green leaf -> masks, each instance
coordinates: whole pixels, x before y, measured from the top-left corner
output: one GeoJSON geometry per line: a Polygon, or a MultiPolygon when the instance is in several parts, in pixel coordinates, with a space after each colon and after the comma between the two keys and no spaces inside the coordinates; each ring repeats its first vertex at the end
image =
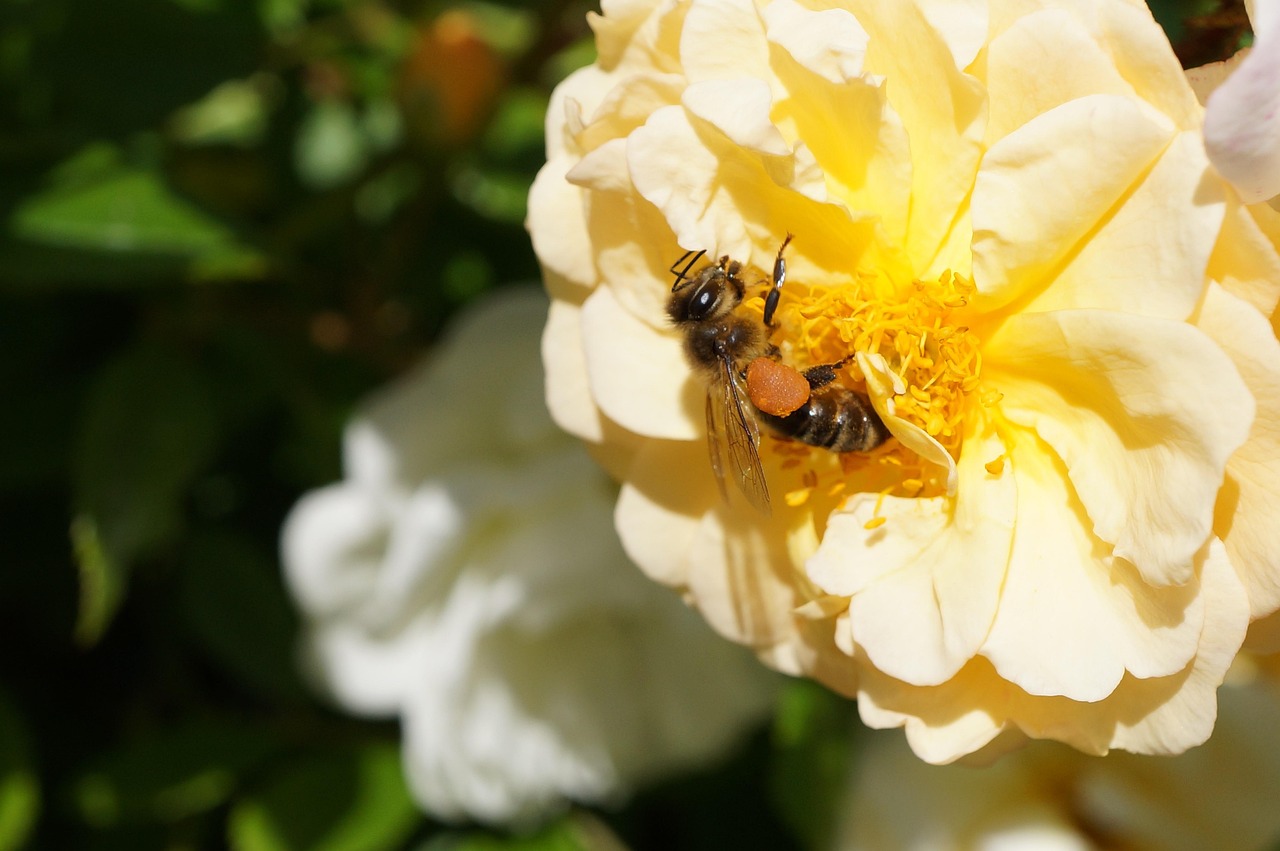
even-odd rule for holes
{"type": "Polygon", "coordinates": [[[76,637],[84,644],[92,644],[102,635],[120,598],[128,571],[135,560],[174,538],[181,526],[184,494],[196,475],[208,465],[216,448],[219,430],[201,374],[180,355],[157,348],[139,348],[124,354],[101,370],[90,392],[73,464],[73,490],[77,516],[72,533],[84,581],[97,584],[86,593],[76,637]]]}
{"type": "Polygon", "coordinates": [[[260,791],[236,802],[231,812],[229,826],[230,846],[237,851],[381,851],[399,847],[421,819],[405,785],[400,757],[394,745],[380,743],[356,751],[319,753],[297,760],[273,775],[260,791]]]}
{"type": "Polygon", "coordinates": [[[40,792],[37,778],[31,766],[28,732],[18,713],[6,696],[0,693],[0,851],[8,851],[22,847],[33,826],[39,810],[40,792]]]}
{"type": "Polygon", "coordinates": [[[94,516],[79,513],[72,521],[70,534],[80,582],[78,611],[74,632],[77,643],[83,646],[93,645],[105,631],[123,598],[127,580],[125,565],[108,554],[102,540],[94,516]]]}
{"type": "Polygon", "coordinates": [[[188,144],[203,145],[217,145],[221,144],[248,147],[261,143],[266,133],[269,115],[276,99],[273,95],[279,83],[275,78],[258,75],[247,79],[225,81],[200,100],[181,109],[170,120],[169,127],[176,138],[188,144]]]}
{"type": "Polygon", "coordinates": [[[295,160],[300,179],[314,189],[329,189],[342,184],[355,177],[367,162],[370,147],[353,106],[343,102],[327,101],[315,104],[305,118],[299,129],[295,147],[295,160]]]}
{"type": "Polygon", "coordinates": [[[172,822],[207,811],[224,803],[236,788],[244,774],[261,764],[278,746],[261,728],[212,719],[184,721],[179,727],[154,732],[129,742],[95,760],[72,784],[72,798],[79,814],[91,827],[100,828],[157,821],[172,822]]]}
{"type": "Polygon", "coordinates": [[[204,534],[193,539],[186,549],[179,589],[179,605],[183,624],[206,654],[233,677],[267,699],[299,701],[306,695],[296,673],[294,650],[297,626],[294,611],[283,588],[281,575],[276,563],[246,539],[223,534],[204,534]]]}
{"type": "Polygon", "coordinates": [[[1221,6],[1216,0],[1147,0],[1153,16],[1164,29],[1170,41],[1176,43],[1182,39],[1186,32],[1185,21],[1190,17],[1212,13],[1221,6]]]}
{"type": "Polygon", "coordinates": [[[771,779],[773,795],[780,813],[808,848],[830,847],[835,810],[848,778],[856,714],[854,703],[811,681],[796,680],[788,683],[775,718],[774,741],[775,761],[771,779]]]}
{"type": "Polygon", "coordinates": [[[548,105],[547,95],[543,91],[529,87],[511,89],[504,93],[497,106],[495,114],[484,131],[481,144],[486,155],[500,162],[509,163],[515,161],[522,155],[535,157],[539,159],[543,157],[544,124],[548,105]]]}
{"type": "MultiPolygon", "coordinates": [[[[53,179],[45,188],[19,202],[10,219],[10,233],[16,238],[45,246],[113,255],[142,255],[168,259],[171,265],[192,269],[196,273],[229,265],[251,268],[257,253],[240,243],[231,228],[172,191],[155,165],[127,162],[114,146],[99,144],[87,147],[52,173],[53,179]]],[[[98,275],[91,269],[83,273],[92,279],[98,275]]]]}
{"type": "Polygon", "coordinates": [[[459,165],[450,176],[450,187],[455,198],[481,216],[497,223],[516,224],[522,223],[526,215],[526,201],[532,181],[530,174],[502,169],[483,167],[473,163],[459,165]]]}

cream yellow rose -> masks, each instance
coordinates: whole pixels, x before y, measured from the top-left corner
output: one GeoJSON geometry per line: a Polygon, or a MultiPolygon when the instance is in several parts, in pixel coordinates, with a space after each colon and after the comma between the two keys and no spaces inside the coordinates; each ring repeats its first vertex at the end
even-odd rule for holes
{"type": "Polygon", "coordinates": [[[961,765],[936,767],[921,763],[898,741],[880,732],[860,739],[851,782],[837,808],[836,851],[1123,851],[1206,851],[1210,849],[1273,851],[1280,836],[1280,812],[1275,805],[1275,791],[1280,780],[1280,728],[1273,722],[1280,709],[1280,691],[1266,682],[1224,686],[1218,729],[1207,745],[1173,759],[1159,760],[1125,754],[1097,760],[1050,743],[1038,744],[983,770],[961,765]]]}
{"type": "MultiPolygon", "coordinates": [[[[1202,110],[1146,6],[1121,0],[1066,2],[621,0],[593,18],[600,58],[558,87],[548,117],[548,162],[532,189],[528,224],[554,301],[543,342],[549,404],[560,425],[588,441],[623,484],[615,519],[629,555],[654,579],[679,588],[716,628],[786,672],[811,676],[857,699],[863,720],[873,727],[904,727],[915,752],[932,763],[999,751],[1029,738],[1057,738],[1085,751],[1181,752],[1210,735],[1218,687],[1251,622],[1280,608],[1280,349],[1272,322],[1280,290],[1274,211],[1245,206],[1208,165],[1201,136],[1202,110]],[[770,340],[794,367],[845,360],[840,382],[868,394],[896,438],[872,453],[839,455],[765,433],[758,448],[775,508],[769,518],[718,492],[704,440],[705,383],[691,371],[665,312],[673,261],[689,248],[740,260],[762,284],[787,232],[788,277],[770,340]]],[[[761,286],[738,309],[759,317],[761,286]]]]}

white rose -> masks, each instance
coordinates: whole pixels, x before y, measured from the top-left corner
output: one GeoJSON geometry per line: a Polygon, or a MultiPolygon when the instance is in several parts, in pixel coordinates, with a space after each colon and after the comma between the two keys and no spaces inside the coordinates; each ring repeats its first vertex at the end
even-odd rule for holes
{"type": "Polygon", "coordinates": [[[1254,46],[1231,60],[1190,72],[1193,84],[1199,82],[1207,94],[1204,133],[1206,148],[1213,164],[1236,188],[1246,204],[1267,200],[1280,195],[1280,2],[1276,0],[1256,0],[1247,4],[1254,32],[1254,46]]]}
{"type": "Polygon", "coordinates": [[[743,651],[716,636],[674,596],[649,582],[625,559],[613,528],[612,507],[617,492],[577,442],[558,432],[545,411],[538,339],[548,306],[542,294],[528,291],[498,297],[462,319],[432,359],[367,404],[347,427],[344,481],[305,495],[286,522],[282,543],[289,586],[308,620],[307,646],[317,677],[340,705],[360,715],[401,717],[409,783],[422,806],[436,816],[506,823],[530,822],[564,805],[565,799],[608,802],[658,774],[701,764],[721,754],[770,708],[774,679],[743,651]]]}

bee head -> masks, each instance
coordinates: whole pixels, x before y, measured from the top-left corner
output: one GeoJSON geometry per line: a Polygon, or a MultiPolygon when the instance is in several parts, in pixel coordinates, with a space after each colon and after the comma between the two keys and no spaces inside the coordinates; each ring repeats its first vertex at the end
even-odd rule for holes
{"type": "Polygon", "coordinates": [[[740,277],[741,265],[723,255],[716,263],[705,266],[692,276],[678,279],[667,306],[667,311],[672,321],[678,324],[687,323],[697,323],[718,318],[732,311],[742,300],[746,288],[740,277]]]}

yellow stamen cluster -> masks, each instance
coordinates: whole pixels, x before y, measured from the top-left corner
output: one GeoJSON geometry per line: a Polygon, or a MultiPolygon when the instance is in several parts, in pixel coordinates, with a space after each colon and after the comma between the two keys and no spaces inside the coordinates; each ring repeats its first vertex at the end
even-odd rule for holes
{"type": "MultiPolygon", "coordinates": [[[[842,361],[856,352],[879,353],[901,379],[906,391],[892,398],[896,414],[924,429],[958,459],[963,430],[962,421],[972,393],[978,389],[981,371],[981,355],[978,337],[964,323],[965,310],[975,289],[969,278],[947,271],[935,279],[898,284],[879,274],[860,275],[844,286],[809,287],[788,282],[773,341],[782,351],[784,359],[798,367],[842,361]]],[[[859,490],[890,492],[904,496],[933,495],[937,488],[928,485],[937,475],[895,442],[872,454],[842,456],[842,473],[871,472],[870,466],[880,467],[879,474],[859,483],[859,490]]],[[[851,358],[839,378],[845,385],[857,389],[864,380],[851,358]]],[[[800,463],[793,455],[814,455],[798,447],[790,447],[783,467],[800,463]]],[[[803,492],[816,486],[806,482],[803,492]]],[[[788,502],[804,497],[788,495],[788,502]]]]}

